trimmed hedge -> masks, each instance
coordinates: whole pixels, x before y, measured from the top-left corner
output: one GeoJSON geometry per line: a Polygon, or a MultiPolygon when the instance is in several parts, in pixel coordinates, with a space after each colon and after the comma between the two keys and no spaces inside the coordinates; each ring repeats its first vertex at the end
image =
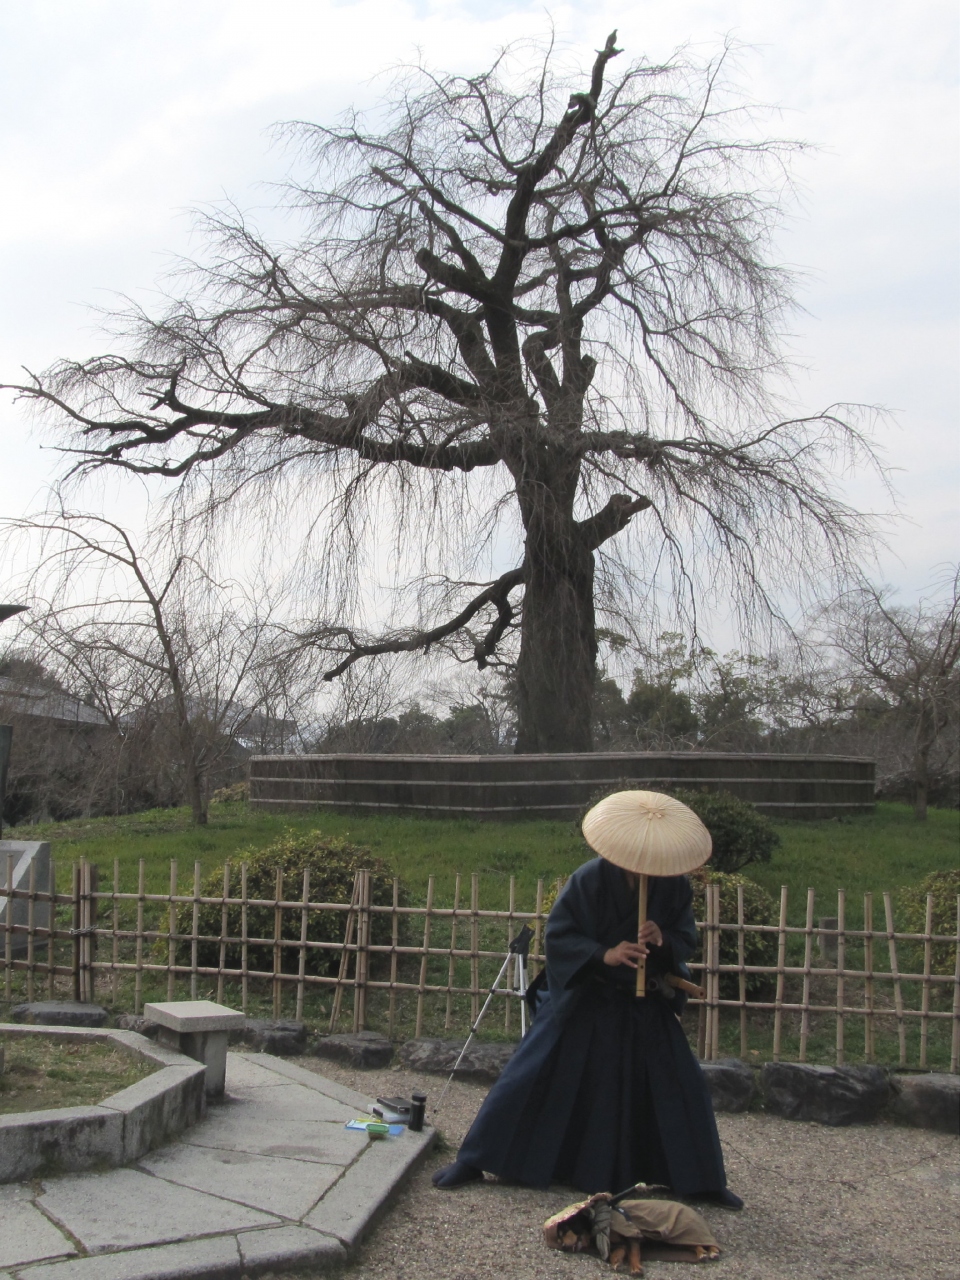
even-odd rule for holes
{"type": "MultiPolygon", "coordinates": [[[[371,871],[371,894],[374,905],[390,906],[393,900],[393,871],[389,864],[364,847],[325,835],[320,831],[296,832],[290,829],[264,848],[243,850],[231,863],[229,897],[240,897],[242,863],[247,866],[247,898],[273,900],[276,896],[276,876],[278,868],[284,873],[284,900],[293,902],[301,897],[304,870],[310,870],[310,899],[314,902],[349,903],[357,870],[371,871]]],[[[343,942],[347,913],[313,912],[309,913],[307,938],[313,942],[343,942]]],[[[273,906],[247,907],[247,937],[273,939],[275,926],[273,906]]],[[[308,973],[330,975],[337,973],[341,952],[309,948],[306,966],[308,973]]],[[[199,933],[220,939],[223,908],[212,904],[199,908],[199,933]]],[[[273,964],[273,946],[249,946],[247,963],[250,971],[271,971],[273,964]]],[[[371,922],[371,943],[389,946],[392,934],[391,917],[374,913],[371,922]]],[[[297,911],[283,911],[282,938],[299,943],[302,919],[297,911]]],[[[199,964],[206,966],[219,966],[220,942],[211,940],[198,945],[199,964]]],[[[205,878],[201,892],[204,897],[223,896],[223,865],[205,878]]],[[[227,935],[235,939],[242,934],[242,907],[233,904],[227,910],[227,935]]],[[[233,969],[241,966],[241,946],[234,941],[226,947],[226,964],[233,969]]],[[[299,961],[297,948],[283,948],[283,971],[296,971],[299,961]]],[[[193,914],[188,906],[181,914],[179,930],[189,933],[193,914]]],[[[405,906],[408,900],[401,886],[400,903],[405,906]]]]}
{"type": "Polygon", "coordinates": [[[714,844],[709,866],[718,873],[731,874],[754,862],[768,862],[774,849],[781,845],[780,837],[770,821],[751,804],[727,792],[716,792],[677,788],[668,792],[694,811],[710,832],[714,844]]]}
{"type": "MultiPolygon", "coordinates": [[[[728,874],[715,870],[709,865],[690,874],[694,897],[693,902],[695,916],[700,922],[706,919],[706,885],[719,884],[720,923],[737,923],[738,898],[737,889],[741,884],[744,889],[744,924],[749,925],[777,925],[779,916],[777,904],[771,895],[757,883],[740,874],[728,874]]],[[[777,960],[777,934],[748,933],[744,934],[744,964],[749,965],[773,965],[777,960]]],[[[733,931],[720,931],[719,958],[721,965],[739,964],[737,932],[733,931]]],[[[739,979],[737,974],[724,974],[719,981],[722,998],[736,999],[739,995],[739,979]]],[[[760,992],[770,983],[769,975],[747,973],[746,988],[749,995],[760,992]]],[[[697,959],[703,959],[698,950],[697,959]]]]}
{"type": "MultiPolygon", "coordinates": [[[[903,888],[897,894],[897,912],[894,923],[899,932],[924,933],[926,928],[927,895],[933,895],[932,934],[956,935],[958,919],[957,899],[960,894],[960,869],[934,871],[916,885],[903,888]]],[[[956,963],[956,943],[940,942],[931,945],[931,972],[943,975],[953,975],[956,963]]],[[[916,973],[922,972],[924,949],[923,943],[902,945],[905,960],[908,955],[916,973]]],[[[901,960],[900,969],[906,968],[901,960]]]]}

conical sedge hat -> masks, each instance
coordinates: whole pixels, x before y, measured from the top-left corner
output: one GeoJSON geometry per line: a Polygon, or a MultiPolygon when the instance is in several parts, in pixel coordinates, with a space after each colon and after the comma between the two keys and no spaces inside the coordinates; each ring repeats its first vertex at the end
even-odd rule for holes
{"type": "Polygon", "coordinates": [[[582,824],[584,837],[597,854],[625,870],[657,876],[677,876],[698,868],[710,858],[712,849],[711,835],[690,807],[665,794],[638,790],[618,792],[606,797],[588,812],[582,824]]]}

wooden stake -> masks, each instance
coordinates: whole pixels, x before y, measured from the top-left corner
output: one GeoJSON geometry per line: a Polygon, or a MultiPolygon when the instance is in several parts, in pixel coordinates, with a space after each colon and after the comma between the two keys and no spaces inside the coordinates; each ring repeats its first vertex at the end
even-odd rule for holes
{"type": "MultiPolygon", "coordinates": [[[[640,872],[639,879],[639,904],[638,927],[638,941],[639,934],[647,920],[648,894],[648,876],[640,872]]],[[[636,993],[637,997],[645,997],[645,958],[639,958],[637,966],[636,993]]]]}

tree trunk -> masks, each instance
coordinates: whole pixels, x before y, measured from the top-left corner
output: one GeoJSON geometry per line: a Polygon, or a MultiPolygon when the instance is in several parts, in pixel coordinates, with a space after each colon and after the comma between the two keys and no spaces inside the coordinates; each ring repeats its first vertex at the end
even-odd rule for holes
{"type": "Polygon", "coordinates": [[[928,812],[929,770],[929,755],[928,751],[921,750],[916,753],[914,765],[914,816],[917,821],[926,821],[928,812]]]}
{"type": "Polygon", "coordinates": [[[207,805],[205,799],[205,790],[202,777],[194,767],[188,767],[187,775],[188,795],[191,811],[192,820],[195,825],[206,825],[208,821],[207,805]]]}
{"type": "Polygon", "coordinates": [[[597,652],[594,605],[594,557],[572,516],[572,485],[568,484],[537,484],[532,502],[521,500],[526,532],[522,638],[517,667],[518,719],[517,753],[591,752],[592,748],[592,708],[597,652]]]}

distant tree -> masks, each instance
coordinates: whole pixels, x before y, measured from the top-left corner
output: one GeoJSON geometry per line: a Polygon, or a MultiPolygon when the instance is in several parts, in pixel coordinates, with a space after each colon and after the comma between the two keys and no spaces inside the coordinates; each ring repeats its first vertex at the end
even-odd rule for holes
{"type": "Polygon", "coordinates": [[[914,813],[919,820],[926,819],[932,762],[937,759],[941,768],[956,768],[960,722],[960,569],[953,570],[941,593],[910,608],[892,604],[889,591],[867,584],[843,596],[831,612],[829,626],[833,644],[840,655],[853,715],[894,720],[903,739],[909,744],[909,771],[914,793],[914,813]]]}
{"type": "Polygon", "coordinates": [[[140,548],[130,532],[103,517],[61,510],[49,517],[12,522],[8,527],[40,537],[40,555],[31,579],[31,610],[24,628],[51,671],[92,707],[155,769],[175,768],[178,790],[190,805],[194,822],[205,825],[212,777],[231,755],[247,730],[262,730],[265,704],[282,691],[282,665],[266,650],[269,633],[268,604],[254,601],[236,584],[219,583],[190,555],[164,549],[153,554],[140,548]]]}
{"type": "Polygon", "coordinates": [[[681,55],[663,66],[639,61],[613,76],[614,31],[585,75],[560,73],[553,50],[527,72],[508,65],[509,55],[474,77],[411,72],[370,127],[356,114],[339,127],[295,125],[311,168],[288,192],[306,228],[298,242],[273,246],[241,214],[215,212],[208,220],[213,251],[159,316],[134,308],[116,318],[119,353],[59,365],[17,388],[75,433],[68,446],[79,469],[109,467],[170,479],[219,508],[250,496],[258,483],[300,482],[305,525],[329,516],[321,573],[337,589],[365,563],[358,550],[372,520],[397,515],[398,573],[409,559],[442,571],[415,624],[379,637],[324,619],[307,634],[336,655],[325,679],[339,677],[361,659],[446,645],[482,668],[516,647],[517,751],[589,751],[597,654],[596,607],[629,588],[616,540],[641,512],[644,574],[671,565],[677,594],[690,601],[701,584],[729,583],[731,601],[764,603],[772,567],[778,590],[847,575],[868,525],[837,496],[840,465],[865,453],[864,441],[843,409],[785,418],[769,389],[784,369],[779,333],[791,304],[791,279],[773,260],[786,144],[759,140],[724,84],[724,56],[702,66],[681,55]],[[517,562],[493,581],[469,581],[498,527],[518,532],[517,562]]]}

